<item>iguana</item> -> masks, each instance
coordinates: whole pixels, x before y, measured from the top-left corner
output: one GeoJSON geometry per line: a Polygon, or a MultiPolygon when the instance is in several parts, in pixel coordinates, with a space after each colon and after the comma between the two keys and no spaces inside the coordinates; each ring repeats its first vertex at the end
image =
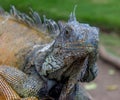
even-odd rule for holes
{"type": "MultiPolygon", "coordinates": [[[[0,87],[3,94],[8,95],[7,90],[3,89],[3,87],[8,87],[10,91],[14,94],[16,93],[16,95],[10,98],[15,99],[20,99],[20,97],[29,97],[33,96],[38,97],[43,100],[44,97],[51,99],[56,97],[52,96],[56,93],[58,95],[57,99],[62,100],[67,100],[71,98],[77,100],[88,100],[88,98],[82,98],[84,94],[80,95],[82,90],[79,85],[79,81],[82,82],[88,82],[93,80],[97,75],[97,67],[96,63],[98,52],[98,46],[99,38],[98,29],[87,24],[79,23],[76,19],[75,14],[75,10],[70,14],[70,18],[67,23],[60,22],[56,23],[53,19],[47,19],[44,15],[43,24],[40,17],[37,12],[31,11],[30,17],[27,15],[16,10],[13,5],[11,11],[10,9],[10,14],[4,12],[2,7],[0,11],[1,16],[0,17],[0,65],[1,63],[0,72],[0,76],[1,74],[0,81],[0,87]],[[8,67],[12,65],[14,67],[8,67]],[[5,86],[2,84],[5,83],[5,86]],[[54,39],[51,37],[55,37],[54,39]],[[59,88],[58,90],[57,92],[57,88],[59,88]]],[[[5,98],[10,99],[9,96],[5,98]]]]}

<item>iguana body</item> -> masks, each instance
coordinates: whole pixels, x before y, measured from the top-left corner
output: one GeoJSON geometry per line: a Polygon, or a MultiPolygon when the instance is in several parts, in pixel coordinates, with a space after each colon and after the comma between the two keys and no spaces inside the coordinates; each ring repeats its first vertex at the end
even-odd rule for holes
{"type": "MultiPolygon", "coordinates": [[[[19,22],[15,15],[11,15],[7,13],[3,12],[2,13],[0,17],[0,65],[6,65],[8,66],[15,67],[22,70],[25,65],[26,61],[26,57],[29,53],[29,52],[35,48],[37,48],[38,45],[42,45],[47,43],[51,41],[51,38],[48,36],[46,36],[47,32],[45,35],[44,33],[34,29],[34,27],[32,28],[24,23],[22,22],[24,21],[19,22]]],[[[6,68],[3,66],[1,66],[0,70],[0,74],[5,78],[6,77],[6,79],[11,85],[16,84],[19,86],[20,86],[20,80],[23,81],[24,81],[30,78],[31,77],[29,77],[23,73],[19,71],[18,70],[19,77],[17,77],[17,71],[16,69],[12,68],[11,71],[14,72],[12,76],[16,75],[15,76],[18,81],[18,83],[15,83],[16,80],[13,77],[11,79],[7,77],[9,77],[11,73],[8,69],[8,71],[5,70],[9,68],[10,67],[6,68]],[[24,79],[25,77],[25,80],[22,79],[24,79]],[[6,72],[6,76],[5,75],[6,72]],[[20,77],[21,79],[19,79],[20,77]]],[[[37,75],[32,79],[36,79],[39,83],[40,84],[35,86],[39,89],[44,85],[39,82],[43,82],[43,81],[39,79],[37,75]],[[37,87],[38,86],[40,87],[37,87]]],[[[19,91],[20,87],[19,89],[17,88],[19,92],[21,92],[23,97],[23,93],[26,98],[30,94],[26,92],[26,94],[22,92],[24,91],[19,91]]],[[[38,90],[37,93],[34,89],[35,92],[33,94],[31,91],[31,95],[35,95],[36,92],[37,95],[38,90]]],[[[31,86],[33,85],[32,83],[31,86]]],[[[35,83],[37,84],[37,82],[35,83]]],[[[15,88],[14,89],[15,91],[15,88]]],[[[29,91],[30,93],[30,90],[29,91]]]]}
{"type": "MultiPolygon", "coordinates": [[[[1,45],[0,52],[0,61],[1,65],[15,66],[16,67],[22,70],[23,72],[20,71],[14,68],[9,68],[2,66],[0,69],[0,74],[11,86],[20,96],[25,97],[34,96],[38,97],[41,92],[41,90],[43,87],[44,82],[46,82],[48,87],[46,92],[52,91],[56,89],[54,87],[51,91],[51,88],[56,86],[57,87],[55,84],[60,83],[63,85],[60,90],[61,90],[59,100],[67,100],[67,98],[69,98],[71,93],[75,94],[73,99],[77,96],[73,91],[70,91],[75,88],[75,85],[77,85],[79,80],[80,81],[90,81],[94,79],[96,77],[97,73],[96,66],[96,62],[98,50],[98,30],[94,27],[90,27],[89,25],[85,24],[80,24],[80,23],[76,21],[75,15],[73,12],[68,23],[62,24],[57,25],[53,20],[50,20],[44,19],[44,24],[41,24],[41,21],[37,14],[33,12],[32,15],[33,13],[32,19],[28,16],[19,12],[13,7],[11,11],[14,17],[8,16],[2,16],[0,17],[1,23],[0,34],[1,32],[0,39],[1,42],[0,47],[1,45]],[[50,29],[50,33],[56,33],[58,32],[59,34],[56,39],[52,42],[52,40],[50,36],[45,36],[48,34],[43,34],[45,30],[46,26],[50,29]],[[19,20],[19,22],[24,22],[30,26],[35,26],[34,28],[26,27],[25,28],[25,24],[21,24],[16,21],[19,20]],[[38,31],[34,30],[36,29],[40,30],[38,31]],[[13,79],[13,82],[9,81],[13,79]],[[31,89],[31,86],[33,86],[33,89],[31,89]],[[43,32],[38,32],[41,30],[43,32]],[[9,24],[9,28],[7,28],[8,26],[9,24]],[[7,77],[10,76],[11,78],[7,77]],[[40,28],[37,27],[40,26],[40,28]],[[14,83],[17,82],[16,84],[14,83]]],[[[76,100],[81,100],[80,97],[76,100]]]]}
{"type": "Polygon", "coordinates": [[[9,15],[0,16],[0,62],[1,66],[2,64],[11,66],[15,66],[18,67],[23,66],[24,60],[25,62],[25,56],[35,44],[44,44],[50,42],[50,40],[48,36],[45,36],[45,34],[39,32],[34,29],[33,29],[29,27],[25,27],[27,26],[23,23],[18,23],[18,21],[13,17],[9,15]],[[19,54],[20,53],[22,54],[19,54]]]}

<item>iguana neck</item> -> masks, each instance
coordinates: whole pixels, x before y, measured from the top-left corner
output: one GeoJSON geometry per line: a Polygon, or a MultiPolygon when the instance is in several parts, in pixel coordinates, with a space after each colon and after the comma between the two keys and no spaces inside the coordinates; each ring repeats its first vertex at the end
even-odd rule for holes
{"type": "MultiPolygon", "coordinates": [[[[50,74],[55,72],[56,74],[58,70],[60,71],[61,75],[59,76],[61,76],[63,72],[64,74],[64,72],[73,62],[76,58],[72,57],[69,57],[67,53],[61,50],[61,48],[57,47],[59,48],[56,48],[53,46],[50,47],[52,48],[50,52],[48,52],[45,58],[43,64],[42,62],[41,70],[39,70],[39,74],[42,75],[49,76],[50,74]]],[[[51,75],[50,77],[52,78],[51,75]]]]}
{"type": "Polygon", "coordinates": [[[59,70],[61,71],[61,74],[71,65],[76,58],[74,57],[69,56],[73,54],[69,53],[68,53],[64,50],[63,49],[61,45],[61,47],[59,46],[55,46],[54,43],[50,43],[52,44],[49,44],[45,46],[41,49],[39,51],[39,53],[38,53],[36,58],[39,58],[34,61],[36,61],[35,65],[38,73],[41,75],[46,76],[59,70]],[[40,52],[40,57],[39,55],[40,52]],[[44,52],[41,52],[42,51],[44,52]]]}
{"type": "Polygon", "coordinates": [[[64,65],[62,56],[59,55],[55,56],[54,55],[55,51],[53,50],[55,49],[54,46],[54,41],[50,43],[45,45],[41,48],[35,51],[34,60],[35,67],[37,71],[40,75],[44,75],[45,76],[49,73],[53,72],[58,69],[62,66],[64,65]]]}
{"type": "Polygon", "coordinates": [[[64,66],[64,62],[63,55],[60,55],[59,52],[59,48],[55,49],[57,48],[54,48],[54,41],[51,43],[46,45],[41,49],[39,49],[36,53],[36,57],[33,57],[36,59],[34,60],[36,69],[39,74],[42,75],[46,76],[47,74],[55,71],[61,67],[62,66],[64,66]],[[58,53],[57,55],[56,57],[56,53],[58,53]]]}

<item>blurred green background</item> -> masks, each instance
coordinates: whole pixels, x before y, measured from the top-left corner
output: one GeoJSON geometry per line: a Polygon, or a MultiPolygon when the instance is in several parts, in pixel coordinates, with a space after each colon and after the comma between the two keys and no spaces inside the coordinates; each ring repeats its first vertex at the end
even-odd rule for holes
{"type": "Polygon", "coordinates": [[[73,11],[74,6],[77,4],[76,14],[77,18],[80,22],[87,23],[88,23],[91,25],[93,25],[99,27],[101,31],[101,33],[105,33],[100,35],[101,43],[105,45],[108,51],[109,52],[115,55],[120,57],[120,1],[118,0],[4,0],[0,0],[0,4],[5,10],[9,11],[11,5],[15,5],[17,9],[21,10],[20,11],[28,13],[29,12],[29,8],[31,8],[36,11],[39,12],[40,15],[45,15],[48,17],[46,18],[51,18],[55,20],[62,20],[67,21],[69,16],[70,12],[73,11]]]}
{"type": "Polygon", "coordinates": [[[10,5],[14,5],[19,9],[22,11],[27,12],[28,12],[28,8],[30,7],[35,10],[39,12],[40,14],[44,14],[48,17],[53,18],[57,20],[60,19],[67,20],[70,13],[73,9],[74,5],[78,4],[76,5],[78,6],[76,11],[77,19],[81,21],[81,22],[85,22],[89,23],[94,24],[100,27],[112,29],[120,29],[120,1],[118,0],[4,0],[0,0],[0,5],[3,7],[8,10],[10,7],[10,5]]]}

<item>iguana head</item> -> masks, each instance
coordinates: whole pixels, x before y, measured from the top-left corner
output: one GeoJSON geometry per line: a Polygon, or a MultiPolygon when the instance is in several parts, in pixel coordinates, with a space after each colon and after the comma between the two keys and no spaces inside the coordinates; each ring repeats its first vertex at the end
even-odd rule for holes
{"type": "Polygon", "coordinates": [[[65,24],[61,31],[61,32],[57,38],[56,38],[54,46],[54,50],[58,48],[60,48],[59,52],[57,53],[61,52],[63,55],[65,52],[65,57],[68,56],[74,56],[79,57],[84,56],[92,51],[96,48],[97,48],[99,39],[98,36],[98,29],[96,27],[92,27],[87,24],[83,24],[78,22],[79,21],[74,20],[73,21],[69,21],[69,22],[65,24]]]}
{"type": "Polygon", "coordinates": [[[66,65],[69,66],[73,63],[76,59],[81,58],[87,57],[88,54],[92,52],[98,48],[98,44],[99,38],[98,29],[96,27],[92,27],[87,24],[84,24],[80,23],[77,21],[74,13],[71,13],[70,18],[67,23],[61,24],[59,25],[60,29],[60,33],[56,38],[54,42],[50,48],[52,49],[51,52],[49,52],[42,67],[43,71],[41,72],[45,74],[48,73],[50,73],[62,68],[62,67],[66,65]]]}

